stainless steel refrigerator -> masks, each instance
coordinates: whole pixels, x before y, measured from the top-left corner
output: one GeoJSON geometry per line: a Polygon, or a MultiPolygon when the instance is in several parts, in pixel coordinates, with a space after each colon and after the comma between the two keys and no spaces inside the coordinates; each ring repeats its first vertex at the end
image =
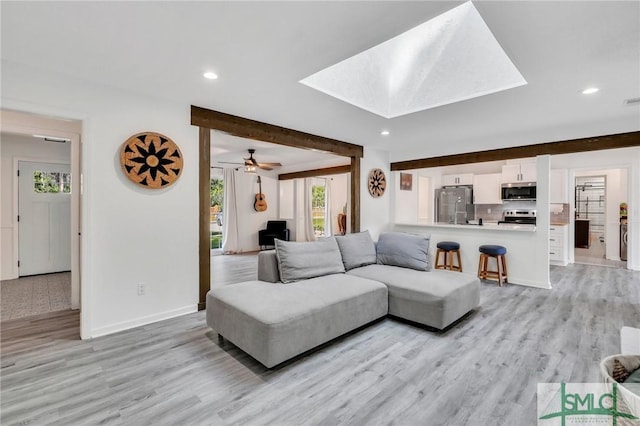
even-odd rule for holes
{"type": "Polygon", "coordinates": [[[474,220],[474,209],[472,193],[472,186],[458,186],[456,187],[444,187],[435,191],[436,222],[440,222],[456,224],[463,224],[470,220],[474,220]]]}

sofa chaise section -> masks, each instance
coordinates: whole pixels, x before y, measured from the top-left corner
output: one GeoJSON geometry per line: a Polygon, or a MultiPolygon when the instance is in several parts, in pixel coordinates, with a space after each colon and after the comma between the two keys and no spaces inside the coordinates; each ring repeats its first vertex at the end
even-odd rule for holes
{"type": "Polygon", "coordinates": [[[221,336],[231,342],[269,368],[281,363],[335,338],[382,317],[386,316],[388,309],[387,287],[383,284],[369,279],[343,274],[333,274],[287,284],[277,284],[261,281],[245,282],[211,290],[207,295],[207,324],[221,336]]]}
{"type": "Polygon", "coordinates": [[[444,270],[434,270],[426,272],[395,266],[374,264],[349,270],[346,274],[371,279],[384,283],[388,288],[389,302],[388,300],[389,314],[398,317],[442,330],[479,305],[480,299],[480,283],[477,277],[463,273],[444,270]]]}

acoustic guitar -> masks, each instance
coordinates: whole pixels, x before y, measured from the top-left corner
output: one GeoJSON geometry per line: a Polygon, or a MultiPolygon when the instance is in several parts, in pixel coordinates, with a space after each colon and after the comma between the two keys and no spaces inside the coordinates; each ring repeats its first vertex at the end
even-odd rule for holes
{"type": "Polygon", "coordinates": [[[255,197],[254,207],[255,211],[259,212],[263,212],[267,210],[267,204],[266,199],[263,193],[262,194],[261,183],[261,179],[259,175],[258,177],[259,189],[259,193],[256,194],[255,197]]]}

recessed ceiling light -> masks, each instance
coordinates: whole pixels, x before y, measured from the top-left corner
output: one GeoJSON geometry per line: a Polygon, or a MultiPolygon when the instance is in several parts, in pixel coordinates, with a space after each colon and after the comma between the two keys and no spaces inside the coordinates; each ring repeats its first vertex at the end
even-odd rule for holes
{"type": "Polygon", "coordinates": [[[379,133],[383,136],[386,136],[390,134],[391,133],[387,130],[383,130],[379,133]]]}
{"type": "Polygon", "coordinates": [[[216,73],[212,72],[206,72],[202,75],[206,78],[212,80],[214,80],[218,78],[218,75],[216,73]]]}
{"type": "Polygon", "coordinates": [[[595,87],[589,87],[591,88],[587,88],[582,91],[582,94],[588,95],[589,94],[593,94],[599,91],[599,89],[595,87]]]}

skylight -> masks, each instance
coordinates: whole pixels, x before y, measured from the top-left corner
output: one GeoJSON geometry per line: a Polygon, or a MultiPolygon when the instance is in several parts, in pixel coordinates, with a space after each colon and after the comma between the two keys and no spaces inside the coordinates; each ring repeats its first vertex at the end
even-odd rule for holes
{"type": "Polygon", "coordinates": [[[316,73],[300,81],[303,84],[388,119],[505,90],[527,84],[526,81],[501,47],[471,1],[467,2],[393,38],[316,73]]]}

